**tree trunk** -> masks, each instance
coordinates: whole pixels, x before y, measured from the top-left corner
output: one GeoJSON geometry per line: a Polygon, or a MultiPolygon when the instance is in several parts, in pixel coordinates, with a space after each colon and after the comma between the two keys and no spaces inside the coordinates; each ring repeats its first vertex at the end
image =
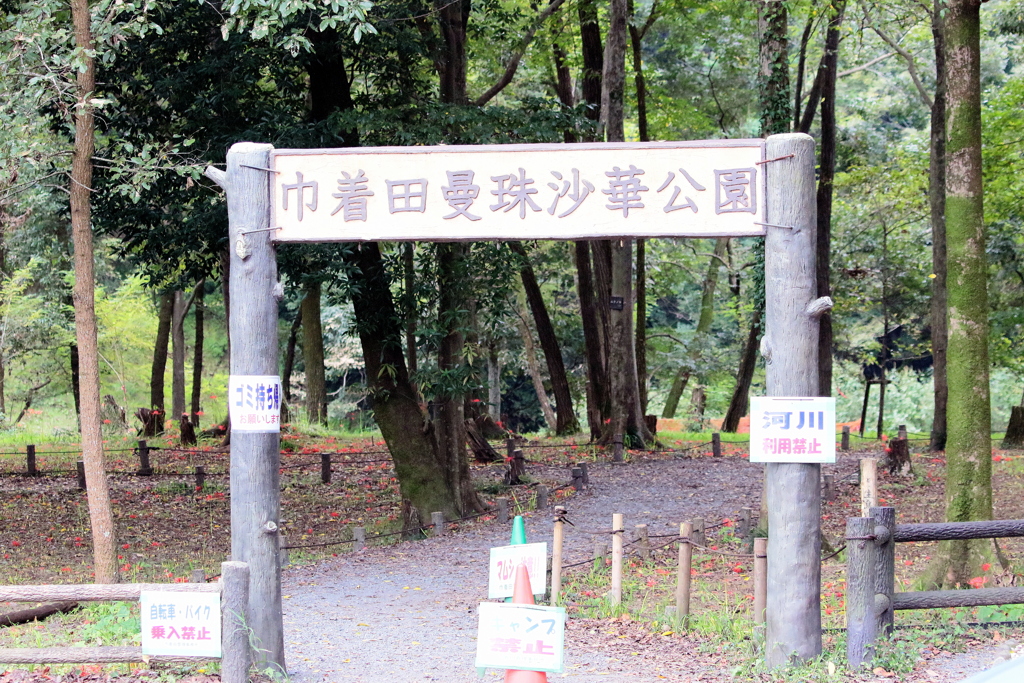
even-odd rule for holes
{"type": "Polygon", "coordinates": [[[632,63],[634,74],[634,84],[636,100],[639,142],[646,142],[650,140],[649,136],[646,95],[646,83],[643,70],[642,49],[643,31],[635,23],[634,9],[632,0],[628,0],[628,13],[632,20],[628,22],[628,26],[632,55],[632,63]]]}
{"type": "MultiPolygon", "coordinates": [[[[840,34],[845,8],[845,0],[835,0],[831,6],[821,70],[822,77],[821,90],[820,150],[817,195],[816,272],[817,295],[830,296],[831,218],[836,157],[836,121],[835,104],[840,34]]],[[[819,392],[823,396],[832,396],[832,333],[831,314],[826,312],[819,320],[818,355],[819,392]]]]}
{"type": "MultiPolygon", "coordinates": [[[[456,493],[460,513],[465,514],[484,509],[472,484],[466,448],[467,441],[462,386],[440,386],[436,400],[436,415],[434,427],[437,455],[450,489],[456,493]]],[[[457,312],[464,306],[465,295],[467,243],[442,243],[437,246],[438,262],[438,313],[443,335],[437,353],[437,364],[440,375],[449,377],[459,375],[464,361],[462,354],[464,339],[461,330],[463,322],[457,312]]]]}
{"type": "Polygon", "coordinates": [[[78,344],[71,344],[69,348],[69,359],[73,398],[77,417],[81,417],[81,378],[80,373],[79,350],[78,344]]]}
{"type": "Polygon", "coordinates": [[[537,359],[531,331],[528,322],[527,313],[522,301],[520,303],[517,320],[523,340],[528,370],[549,431],[555,433],[557,425],[557,419],[552,409],[544,386],[537,359]]]}
{"type": "Polygon", "coordinates": [[[172,409],[171,416],[174,421],[180,420],[185,412],[185,348],[184,319],[187,313],[184,294],[181,290],[176,290],[173,295],[173,307],[171,333],[172,365],[172,409]]]}
{"type": "Polygon", "coordinates": [[[577,434],[581,429],[575,414],[566,372],[559,344],[538,283],[527,253],[520,242],[511,240],[508,244],[512,252],[520,258],[520,273],[527,300],[532,314],[546,362],[557,409],[555,434],[562,435],[577,434]]]}
{"type": "Polygon", "coordinates": [[[444,45],[444,57],[438,60],[441,96],[441,100],[446,103],[464,104],[468,101],[466,79],[467,61],[466,46],[468,21],[471,5],[470,0],[433,0],[442,41],[444,45]]]}
{"type": "Polygon", "coordinates": [[[646,416],[648,405],[648,374],[646,336],[647,316],[645,239],[636,239],[636,314],[635,347],[638,386],[641,415],[646,416]]]}
{"type": "Polygon", "coordinates": [[[321,282],[311,281],[305,285],[305,294],[301,303],[301,308],[303,339],[303,357],[306,382],[306,412],[308,421],[313,424],[327,424],[327,401],[325,381],[323,336],[321,322],[321,282]]]}
{"type": "Polygon", "coordinates": [[[602,432],[604,415],[607,414],[607,386],[605,357],[596,300],[593,274],[591,266],[590,243],[585,241],[576,241],[575,246],[575,258],[577,273],[577,286],[587,365],[587,415],[592,440],[599,439],[602,432]]]}
{"type": "Polygon", "coordinates": [[[292,408],[291,377],[294,369],[295,353],[298,334],[301,324],[302,312],[301,305],[296,311],[295,317],[291,325],[284,358],[282,372],[282,392],[284,400],[282,406],[282,414],[281,419],[283,423],[290,422],[292,408]]]}
{"type": "MultiPolygon", "coordinates": [[[[790,115],[790,86],[787,35],[788,31],[788,16],[785,3],[781,0],[768,0],[758,4],[759,10],[758,22],[759,36],[759,71],[758,75],[760,110],[760,129],[763,137],[773,134],[788,132],[790,115]]],[[[802,80],[802,63],[797,77],[802,80]]]]}
{"type": "Polygon", "coordinates": [[[648,428],[641,412],[633,331],[633,266],[632,239],[612,241],[612,296],[621,297],[623,301],[622,310],[616,308],[611,311],[611,322],[608,365],[611,388],[611,421],[602,437],[605,443],[611,442],[617,435],[630,436],[633,448],[641,448],[654,443],[655,439],[648,428]]]}
{"type": "MultiPolygon", "coordinates": [[[[986,235],[983,213],[981,138],[980,40],[979,0],[950,0],[946,5],[947,86],[946,227],[948,267],[948,322],[949,338],[947,364],[949,387],[946,486],[946,520],[954,522],[991,519],[992,511],[988,322],[986,235]]],[[[946,586],[966,585],[970,578],[978,575],[992,544],[984,541],[951,541],[944,543],[938,561],[944,565],[943,582],[946,586]]]]}
{"type": "Polygon", "coordinates": [[[929,177],[929,198],[932,234],[933,274],[931,308],[931,334],[933,361],[934,408],[930,444],[930,449],[934,451],[945,450],[947,430],[946,416],[948,395],[947,372],[947,357],[948,335],[947,321],[945,197],[946,91],[945,42],[941,13],[944,6],[941,0],[934,0],[932,20],[932,30],[935,57],[936,81],[931,117],[929,177]]]}
{"type": "Polygon", "coordinates": [[[81,395],[80,418],[82,456],[85,464],[89,511],[93,538],[95,582],[100,583],[117,583],[115,533],[106,474],[102,441],[99,365],[94,291],[95,287],[93,237],[91,222],[92,158],[94,150],[94,116],[91,101],[95,88],[95,67],[88,0],[71,0],[71,11],[75,42],[82,65],[77,71],[75,92],[77,105],[74,109],[75,130],[70,189],[70,201],[75,273],[73,293],[81,395]]]}
{"type": "Polygon", "coordinates": [[[600,124],[608,142],[624,142],[624,113],[625,53],[627,26],[627,0],[609,0],[608,20],[609,28],[606,37],[602,79],[600,124]]]}
{"type": "Polygon", "coordinates": [[[1024,448],[1024,405],[1011,407],[1011,414],[1001,446],[1004,449],[1019,449],[1024,448]]]}
{"type": "Polygon", "coordinates": [[[159,308],[157,333],[154,350],[150,384],[150,408],[165,414],[165,399],[164,395],[165,379],[165,374],[174,302],[174,292],[169,291],[160,294],[160,304],[159,308]]]}
{"type": "Polygon", "coordinates": [[[752,318],[750,330],[741,356],[741,360],[732,397],[723,422],[722,431],[729,433],[737,432],[741,418],[746,415],[749,409],[749,392],[756,366],[756,356],[759,336],[761,329],[761,310],[756,310],[752,318]]]}
{"type": "Polygon", "coordinates": [[[714,251],[710,259],[702,290],[701,310],[694,336],[694,349],[687,365],[680,368],[676,374],[663,411],[662,417],[670,419],[674,417],[678,407],[678,403],[692,372],[691,368],[697,366],[700,361],[701,348],[711,328],[714,316],[714,299],[717,288],[719,272],[728,244],[729,238],[717,238],[714,251]]]}
{"type": "Polygon", "coordinates": [[[581,55],[583,64],[581,78],[581,93],[584,101],[588,106],[586,114],[591,120],[598,120],[600,116],[604,54],[598,16],[596,0],[580,0],[577,5],[580,28],[581,55]]]}
{"type": "Polygon", "coordinates": [[[415,242],[406,242],[403,246],[404,285],[403,304],[405,319],[405,334],[406,354],[408,370],[410,375],[416,374],[418,365],[416,336],[417,326],[417,299],[415,291],[415,242]]]}
{"type": "Polygon", "coordinates": [[[452,488],[436,453],[429,422],[419,406],[417,393],[411,385],[403,353],[403,333],[380,252],[378,243],[369,242],[355,246],[349,258],[356,270],[353,276],[356,286],[350,288],[358,332],[363,350],[367,381],[373,401],[374,416],[393,460],[403,501],[407,501],[414,514],[405,520],[412,526],[428,523],[432,512],[441,511],[450,519],[457,518],[467,509],[472,510],[459,497],[462,487],[452,488]]]}
{"type": "Polygon", "coordinates": [[[501,375],[502,369],[500,359],[496,342],[492,341],[488,348],[487,364],[488,372],[488,413],[494,422],[498,423],[502,422],[501,411],[501,375]]]}
{"type": "Polygon", "coordinates": [[[202,400],[202,375],[204,367],[204,338],[205,332],[204,328],[205,316],[205,281],[201,281],[196,285],[194,322],[195,326],[194,351],[191,396],[190,418],[193,427],[198,427],[200,423],[202,400]]]}

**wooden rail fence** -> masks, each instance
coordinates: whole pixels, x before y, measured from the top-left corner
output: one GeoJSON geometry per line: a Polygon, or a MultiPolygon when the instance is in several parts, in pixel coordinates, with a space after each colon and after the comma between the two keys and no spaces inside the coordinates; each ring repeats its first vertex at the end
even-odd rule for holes
{"type": "MultiPolygon", "coordinates": [[[[13,585],[0,587],[0,602],[79,601],[139,601],[143,591],[193,592],[215,592],[221,594],[222,631],[221,680],[225,683],[246,683],[252,659],[247,621],[249,594],[249,568],[247,563],[229,561],[221,564],[222,573],[219,583],[143,584],[13,585]]],[[[104,646],[92,647],[74,646],[43,648],[0,648],[0,663],[23,664],[118,663],[202,661],[206,658],[157,655],[144,655],[140,646],[104,646]]]]}
{"type": "Polygon", "coordinates": [[[891,507],[870,507],[869,516],[848,518],[846,531],[847,549],[847,661],[852,669],[872,660],[877,637],[892,634],[895,610],[947,608],[1013,604],[1024,604],[1024,587],[983,588],[979,589],[905,592],[895,592],[895,543],[910,542],[1024,537],[1024,520],[1007,520],[949,523],[895,524],[895,509],[891,507]]]}

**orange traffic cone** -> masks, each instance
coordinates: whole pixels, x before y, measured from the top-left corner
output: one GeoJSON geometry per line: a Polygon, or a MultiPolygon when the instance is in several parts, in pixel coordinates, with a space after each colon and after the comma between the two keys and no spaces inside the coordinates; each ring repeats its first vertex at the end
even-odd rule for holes
{"type": "MultiPolygon", "coordinates": [[[[513,604],[535,604],[528,571],[524,563],[517,567],[514,587],[513,604]]],[[[508,683],[548,683],[547,673],[540,671],[507,669],[504,681],[508,683]]]]}

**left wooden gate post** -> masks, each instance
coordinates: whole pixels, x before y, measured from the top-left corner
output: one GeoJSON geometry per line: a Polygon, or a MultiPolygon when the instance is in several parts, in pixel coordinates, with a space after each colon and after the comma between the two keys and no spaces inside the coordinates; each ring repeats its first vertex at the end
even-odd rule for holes
{"type": "MultiPolygon", "coordinates": [[[[208,167],[206,174],[225,189],[228,201],[230,266],[229,281],[229,326],[231,375],[278,375],[277,276],[275,251],[269,230],[271,173],[267,171],[273,146],[266,144],[243,142],[234,144],[228,152],[226,173],[208,167]]],[[[285,669],[278,535],[280,511],[279,482],[279,433],[233,431],[231,437],[230,487],[231,497],[231,560],[248,563],[250,571],[248,626],[252,629],[253,660],[262,671],[269,667],[284,675],[285,669]]]]}
{"type": "MultiPolygon", "coordinates": [[[[815,244],[816,224],[814,139],[804,134],[784,134],[767,137],[765,171],[767,175],[767,221],[765,251],[766,329],[760,346],[766,362],[767,395],[782,397],[809,397],[818,396],[818,317],[832,306],[830,298],[817,299],[815,275],[815,244]]],[[[769,518],[766,654],[768,667],[776,668],[816,657],[821,653],[820,566],[820,464],[772,463],[766,465],[766,489],[769,518]]]]}

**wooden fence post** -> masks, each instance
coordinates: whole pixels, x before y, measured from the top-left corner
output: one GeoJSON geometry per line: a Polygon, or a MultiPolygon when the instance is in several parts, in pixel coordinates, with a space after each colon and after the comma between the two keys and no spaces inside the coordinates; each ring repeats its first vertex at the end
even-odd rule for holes
{"type": "MultiPolygon", "coordinates": [[[[762,166],[766,178],[765,297],[765,333],[760,346],[766,362],[766,382],[768,396],[807,397],[818,396],[819,318],[831,308],[832,300],[816,295],[816,192],[814,139],[800,133],[768,136],[764,154],[773,161],[762,166]]],[[[771,462],[766,465],[766,498],[770,528],[768,576],[766,658],[769,668],[778,668],[817,657],[821,652],[820,563],[820,464],[771,462]]]]}
{"type": "Polygon", "coordinates": [[[136,474],[139,476],[150,476],[154,473],[150,463],[150,448],[145,440],[138,440],[138,452],[140,463],[140,467],[136,474]]]}
{"type": "Polygon", "coordinates": [[[87,489],[85,469],[84,461],[80,460],[76,462],[77,484],[80,491],[86,491],[87,489]]]}
{"type": "Polygon", "coordinates": [[[594,553],[594,568],[595,570],[603,568],[605,565],[605,561],[608,554],[608,545],[606,542],[599,540],[595,540],[594,553]]]}
{"type": "Polygon", "coordinates": [[[753,605],[755,625],[761,626],[765,625],[765,610],[767,594],[767,571],[768,561],[767,556],[768,538],[754,538],[754,598],[753,605]]]}
{"type": "Polygon", "coordinates": [[[823,501],[830,502],[834,500],[836,495],[835,486],[835,474],[823,474],[823,501]]]}
{"type": "Polygon", "coordinates": [[[612,463],[624,463],[624,439],[622,434],[615,434],[613,437],[613,456],[612,463]]]}
{"type": "Polygon", "coordinates": [[[223,683],[247,683],[252,656],[250,651],[248,607],[249,599],[249,567],[245,562],[230,561],[221,563],[222,642],[221,679],[223,683]]]}
{"type": "Polygon", "coordinates": [[[894,628],[893,596],[895,592],[895,544],[896,516],[895,509],[891,507],[874,507],[869,511],[875,522],[876,568],[875,582],[877,629],[877,634],[884,636],[892,635],[894,628]]]}
{"type": "Polygon", "coordinates": [[[721,434],[715,431],[712,435],[712,439],[711,443],[712,447],[712,455],[715,457],[719,457],[722,455],[721,440],[721,434]]]}
{"type": "Polygon", "coordinates": [[[578,491],[582,490],[583,486],[583,478],[582,469],[578,467],[573,467],[571,470],[571,484],[574,490],[578,491]]]}
{"type": "MultiPolygon", "coordinates": [[[[282,294],[277,276],[276,256],[270,222],[270,191],[274,174],[270,172],[272,145],[240,141],[228,149],[226,172],[208,166],[205,174],[225,190],[228,208],[228,276],[230,304],[228,326],[231,344],[230,376],[275,376],[279,373],[278,332],[278,302],[282,294]]],[[[286,672],[277,531],[280,517],[279,467],[280,463],[280,433],[232,430],[230,471],[231,535],[231,558],[249,563],[249,627],[259,648],[255,655],[259,669],[271,668],[282,675],[286,672]]]]}
{"type": "Polygon", "coordinates": [[[650,547],[648,525],[646,524],[639,524],[634,526],[637,540],[638,552],[642,560],[647,561],[651,560],[651,551],[650,547]]]}
{"type": "Polygon", "coordinates": [[[586,462],[581,462],[574,465],[579,469],[581,473],[581,478],[583,486],[585,487],[589,486],[589,479],[588,466],[586,462]]]}
{"type": "Polygon", "coordinates": [[[622,593],[623,547],[623,515],[620,513],[613,513],[612,536],[612,558],[611,587],[609,595],[611,604],[614,606],[621,604],[622,593]]]}
{"type": "Polygon", "coordinates": [[[906,425],[902,424],[898,426],[898,439],[904,440],[908,440],[908,435],[906,425]]]}
{"type": "Polygon", "coordinates": [[[550,599],[551,605],[558,605],[560,601],[560,595],[562,564],[563,543],[564,537],[564,517],[567,509],[561,506],[555,506],[554,511],[555,515],[553,533],[552,556],[551,582],[550,599]]]}
{"type": "Polygon", "coordinates": [[[327,484],[331,483],[332,477],[332,470],[331,453],[321,453],[321,480],[323,484],[327,484]]]}
{"type": "Polygon", "coordinates": [[[496,499],[497,507],[497,521],[502,524],[509,522],[509,502],[507,497],[500,497],[496,499]]]}
{"type": "Polygon", "coordinates": [[[201,492],[205,485],[205,470],[204,466],[197,466],[194,468],[195,488],[195,492],[201,492]]]}
{"type": "Polygon", "coordinates": [[[36,463],[36,458],[35,445],[26,445],[27,476],[34,477],[38,475],[36,463]]]}
{"type": "Polygon", "coordinates": [[[856,517],[847,519],[846,535],[847,545],[847,576],[846,599],[847,635],[847,661],[850,669],[856,669],[872,660],[878,625],[875,614],[876,546],[873,538],[876,522],[872,517],[856,517]]]}
{"type": "Polygon", "coordinates": [[[692,537],[694,533],[693,525],[688,522],[680,523],[677,574],[677,584],[675,594],[675,613],[681,628],[686,628],[689,612],[691,588],[692,546],[692,537]]]}
{"type": "Polygon", "coordinates": [[[516,447],[515,440],[511,438],[507,438],[505,441],[506,449],[506,457],[509,461],[513,458],[516,447]]]}
{"type": "Polygon", "coordinates": [[[190,583],[206,583],[206,575],[204,569],[194,569],[190,574],[190,583]]]}
{"type": "Polygon", "coordinates": [[[540,485],[537,487],[536,498],[536,509],[540,510],[547,508],[549,491],[548,487],[544,485],[540,485]]]}
{"type": "Polygon", "coordinates": [[[861,516],[866,517],[870,515],[870,509],[877,506],[877,459],[873,458],[865,458],[860,460],[860,487],[861,509],[861,516]]]}
{"type": "Polygon", "coordinates": [[[434,530],[434,537],[440,537],[444,536],[446,531],[445,526],[446,526],[444,514],[443,512],[431,512],[432,525],[434,530]]]}
{"type": "Polygon", "coordinates": [[[706,546],[707,544],[705,528],[705,520],[702,518],[695,518],[691,526],[692,530],[691,539],[694,544],[700,546],[706,546]]]}
{"type": "Polygon", "coordinates": [[[842,428],[841,445],[841,450],[846,452],[850,450],[850,426],[845,424],[842,428]]]}
{"type": "Polygon", "coordinates": [[[366,548],[365,531],[365,527],[353,527],[353,551],[359,551],[366,548]]]}

